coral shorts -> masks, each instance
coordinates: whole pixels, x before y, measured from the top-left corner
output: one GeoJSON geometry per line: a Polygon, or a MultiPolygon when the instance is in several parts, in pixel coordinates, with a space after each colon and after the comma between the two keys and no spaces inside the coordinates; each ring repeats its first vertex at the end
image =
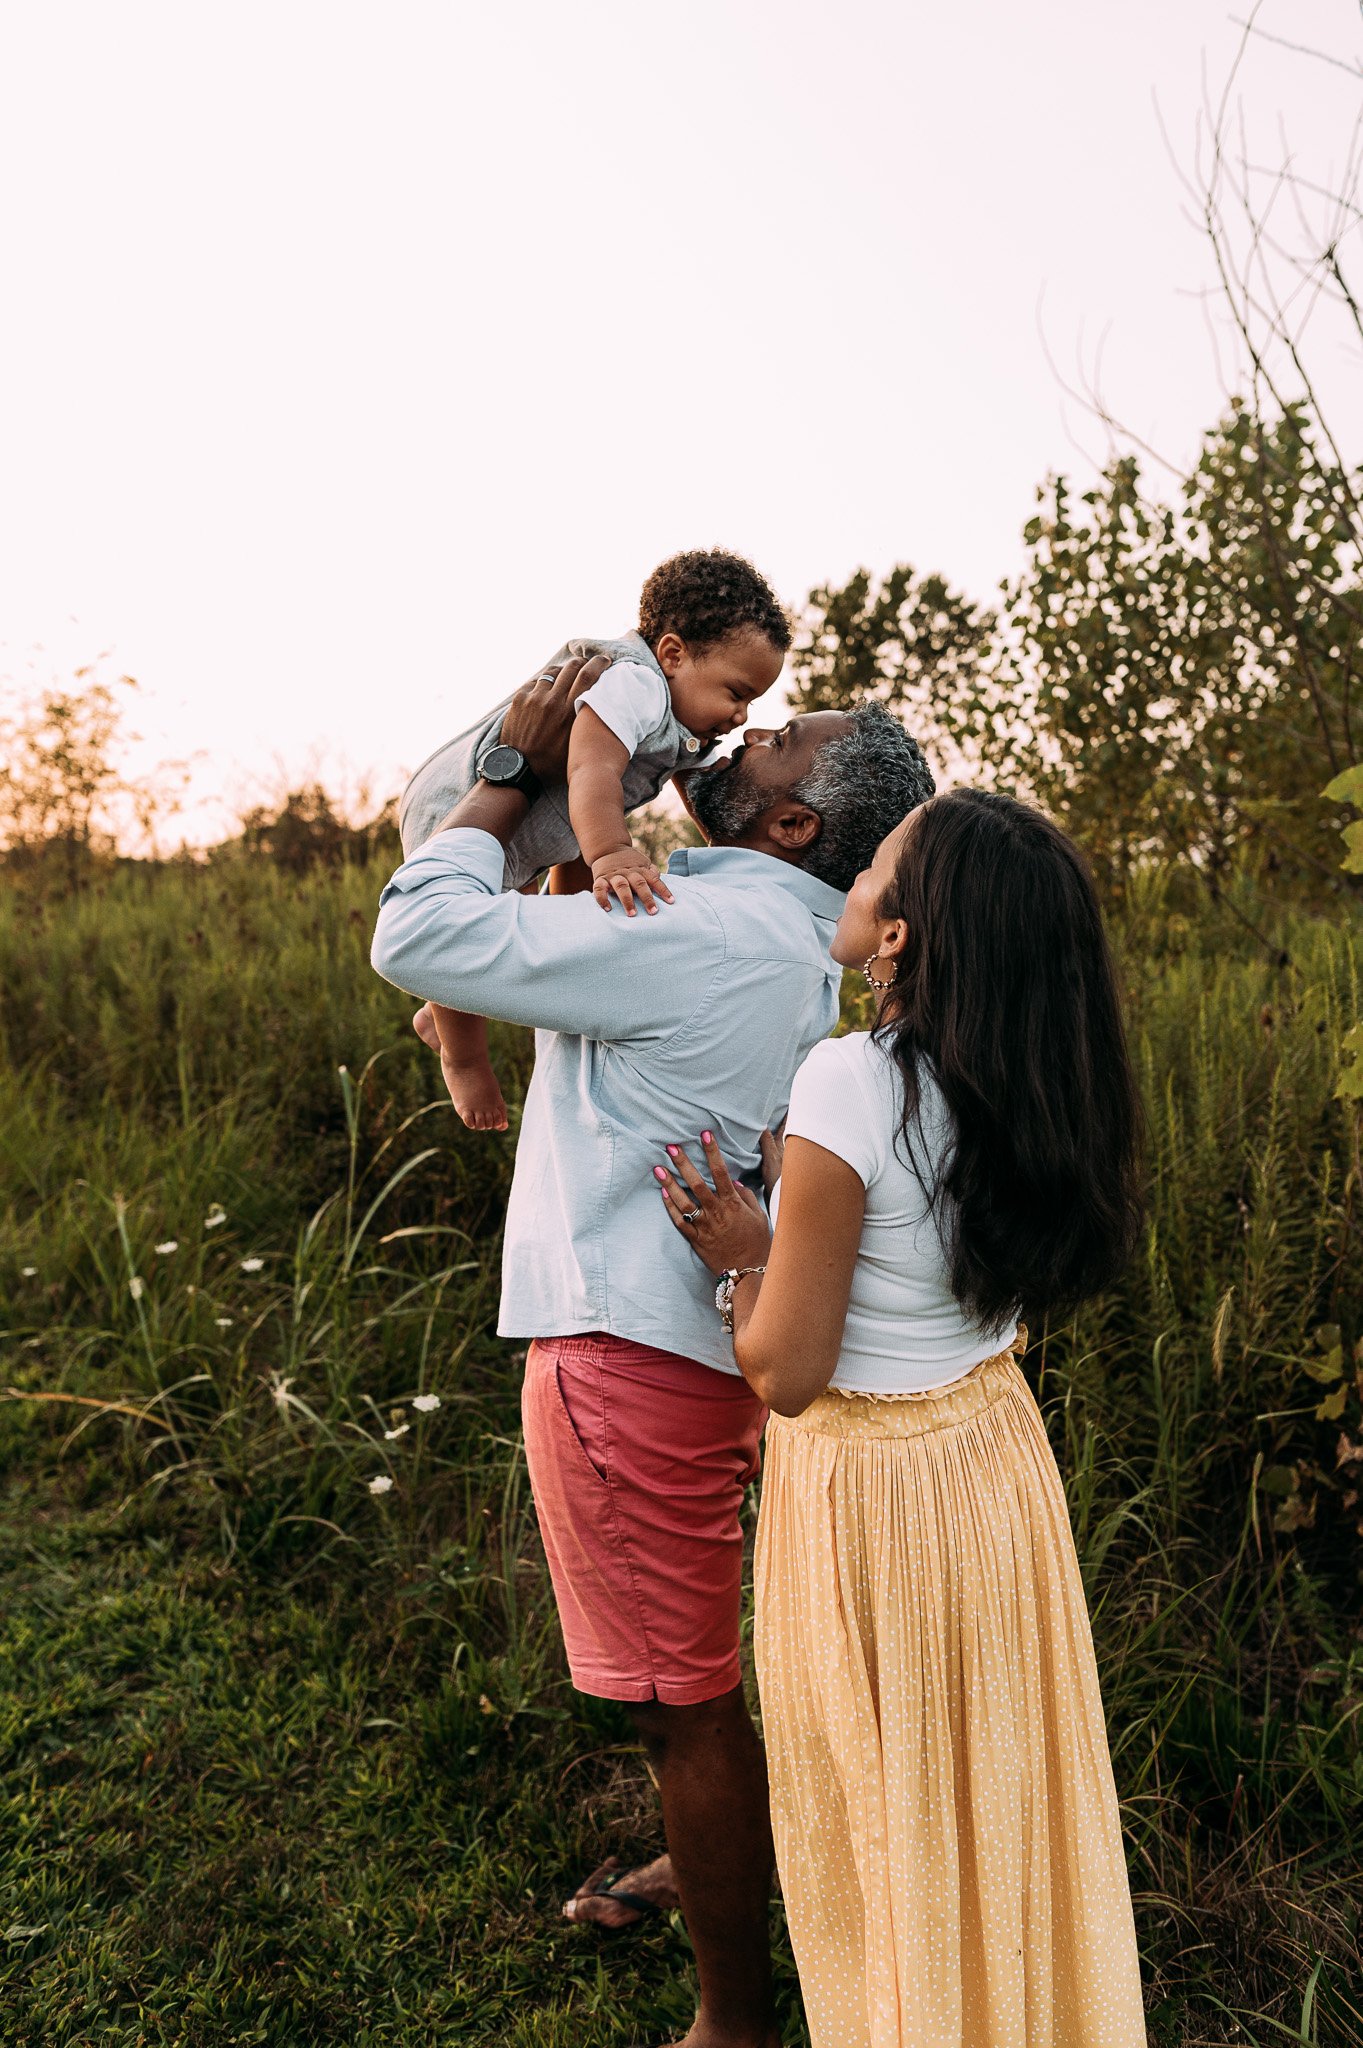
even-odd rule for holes
{"type": "Polygon", "coordinates": [[[530,1478],[574,1683],[583,1692],[614,1700],[685,1705],[720,1697],[740,1683],[739,1635],[743,1540],[739,1516],[743,1495],[759,1470],[759,1440],[767,1412],[743,1381],[688,1359],[602,1333],[536,1341],[528,1353],[523,1398],[524,1433],[530,1478]]]}

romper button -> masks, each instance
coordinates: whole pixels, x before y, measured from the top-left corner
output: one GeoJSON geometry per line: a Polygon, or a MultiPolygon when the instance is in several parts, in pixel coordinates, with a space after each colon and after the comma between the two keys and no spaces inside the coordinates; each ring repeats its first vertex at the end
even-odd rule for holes
{"type": "Polygon", "coordinates": [[[688,737],[684,742],[686,753],[696,753],[699,749],[699,741],[693,737],[688,737]]]}

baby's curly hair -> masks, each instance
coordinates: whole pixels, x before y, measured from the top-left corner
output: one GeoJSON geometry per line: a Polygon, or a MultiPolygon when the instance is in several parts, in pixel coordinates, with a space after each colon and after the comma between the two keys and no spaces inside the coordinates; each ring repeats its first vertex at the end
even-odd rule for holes
{"type": "Polygon", "coordinates": [[[655,651],[663,634],[674,631],[694,655],[737,632],[751,627],[763,633],[779,651],[786,652],[792,639],[788,619],[767,582],[747,560],[720,550],[694,550],[672,556],[652,572],[641,593],[639,632],[655,651]]]}

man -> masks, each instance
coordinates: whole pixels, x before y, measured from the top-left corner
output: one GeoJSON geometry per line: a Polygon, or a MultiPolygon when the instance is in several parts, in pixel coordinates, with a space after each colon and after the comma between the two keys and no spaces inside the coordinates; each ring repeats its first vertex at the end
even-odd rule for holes
{"type": "MultiPolygon", "coordinates": [[[[764,1412],[737,1374],[706,1270],[667,1222],[653,1174],[667,1142],[711,1128],[732,1173],[756,1171],[765,1133],[783,1117],[795,1068],[837,1021],[839,976],[827,950],[846,890],[886,832],[933,791],[919,748],[883,709],[807,714],[776,730],[751,730],[731,761],[687,778],[682,795],[709,845],[674,855],[666,877],[675,899],[650,918],[603,912],[590,896],[500,894],[504,849],[524,816],[535,780],[562,773],[573,698],[601,672],[599,659],[539,678],[512,700],[501,738],[523,760],[496,763],[509,782],[480,782],[384,889],[372,951],[377,972],[428,1001],[538,1027],[536,1067],[526,1100],[506,1227],[500,1335],[532,1339],[523,1400],[527,1461],[574,1679],[580,1690],[627,1703],[658,1776],[673,1877],[697,1958],[701,2003],[682,2048],[774,2048],[767,1928],[772,1860],[764,1759],[743,1698],[739,1660],[742,1494],[755,1472],[764,1412]]],[[[630,1881],[645,1896],[669,1879],[657,1868],[630,1881]]]]}

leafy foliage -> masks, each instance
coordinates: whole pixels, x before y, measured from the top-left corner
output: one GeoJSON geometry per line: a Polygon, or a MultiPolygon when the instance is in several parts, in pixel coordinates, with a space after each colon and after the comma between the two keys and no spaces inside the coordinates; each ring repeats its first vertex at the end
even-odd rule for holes
{"type": "Polygon", "coordinates": [[[825,586],[812,590],[799,620],[789,660],[791,707],[796,712],[850,708],[874,700],[897,712],[941,763],[964,762],[989,749],[983,744],[998,713],[984,710],[996,661],[995,615],[974,605],[935,574],[919,577],[907,565],[897,565],[879,582],[862,568],[843,587],[825,586]]]}
{"type": "Polygon", "coordinates": [[[1305,408],[1291,407],[1269,421],[1237,402],[1213,431],[1172,504],[1148,497],[1135,456],[1116,459],[1090,491],[1076,494],[1063,476],[1050,479],[1025,530],[1027,562],[992,614],[951,591],[942,578],[896,567],[878,584],[862,569],[845,586],[812,591],[792,657],[795,707],[848,706],[872,696],[901,712],[944,768],[1034,796],[1085,846],[1112,900],[1120,900],[1141,865],[1182,862],[1215,896],[1244,864],[1300,897],[1318,901],[1341,891],[1318,795],[1322,782],[1356,760],[1360,737],[1359,672],[1363,665],[1363,564],[1358,523],[1348,516],[1350,481],[1318,448],[1305,408]]]}
{"type": "Polygon", "coordinates": [[[78,669],[71,688],[52,687],[0,721],[0,857],[31,866],[41,861],[55,861],[68,885],[85,878],[93,856],[112,853],[120,831],[131,823],[148,839],[156,822],[173,813],[185,778],[182,765],[168,764],[152,776],[134,777],[122,760],[128,740],[119,691],[137,688],[131,677],[103,681],[93,668],[78,669]]]}
{"type": "Polygon", "coordinates": [[[1352,759],[1363,599],[1357,534],[1338,514],[1338,477],[1320,459],[1300,408],[1267,423],[1237,403],[1210,436],[1174,507],[1145,499],[1135,458],[1123,457],[1077,503],[1062,479],[1053,482],[1026,533],[1029,563],[1008,597],[1009,669],[1031,728],[1030,767],[1015,750],[1008,764],[1087,848],[1106,877],[1121,887],[1137,863],[1151,858],[1189,860],[1214,889],[1247,848],[1260,866],[1318,894],[1330,865],[1316,797],[1322,776],[1352,759]]]}
{"type": "Polygon", "coordinates": [[[329,793],[316,781],[290,791],[275,805],[254,805],[242,816],[240,838],[214,850],[219,859],[237,853],[264,855],[289,872],[299,875],[316,866],[335,866],[346,860],[364,862],[381,854],[396,867],[402,856],[396,821],[396,801],[391,801],[373,816],[359,823],[341,814],[329,793]]]}

